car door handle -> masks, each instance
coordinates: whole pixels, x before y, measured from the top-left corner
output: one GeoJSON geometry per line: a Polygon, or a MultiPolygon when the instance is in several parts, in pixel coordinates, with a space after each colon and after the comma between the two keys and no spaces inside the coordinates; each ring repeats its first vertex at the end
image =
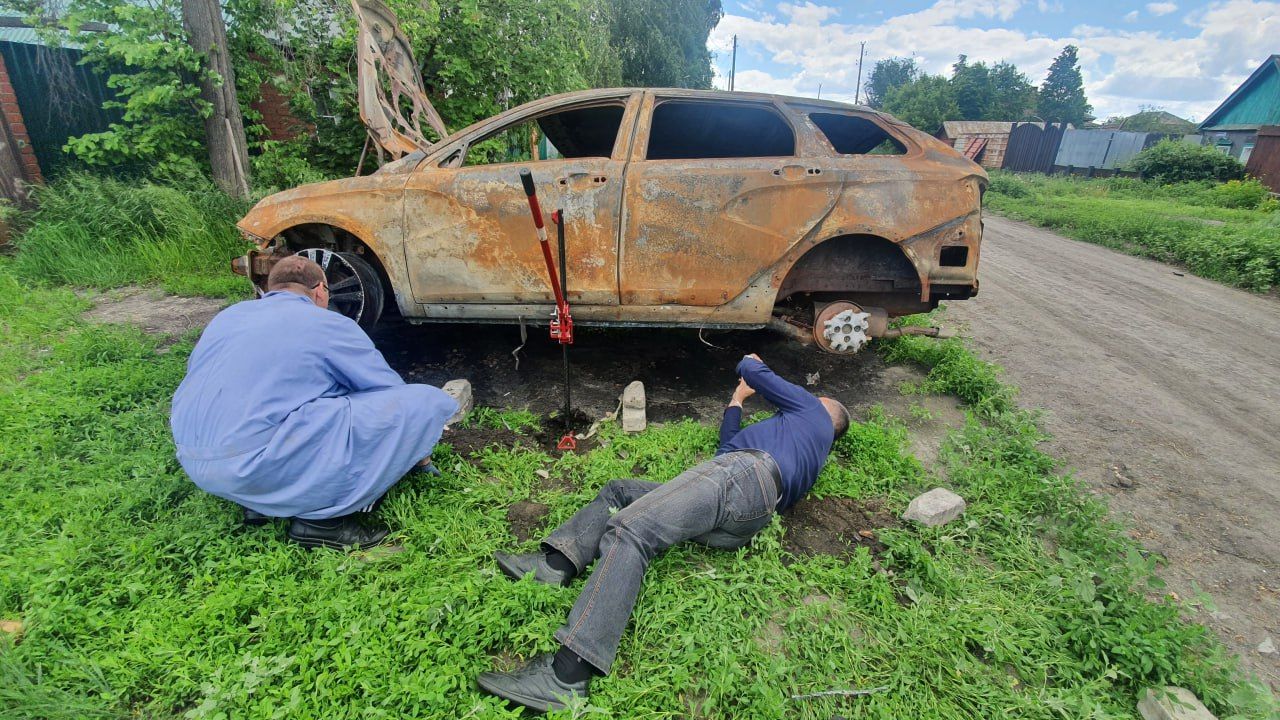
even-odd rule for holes
{"type": "Polygon", "coordinates": [[[558,183],[562,186],[567,186],[571,183],[578,184],[586,183],[597,184],[602,184],[608,181],[604,175],[595,175],[585,172],[575,172],[566,174],[558,179],[558,183]]]}
{"type": "Polygon", "coordinates": [[[819,175],[822,173],[822,168],[812,167],[796,164],[789,164],[773,170],[772,173],[774,176],[781,177],[788,180],[797,180],[805,177],[819,175]]]}

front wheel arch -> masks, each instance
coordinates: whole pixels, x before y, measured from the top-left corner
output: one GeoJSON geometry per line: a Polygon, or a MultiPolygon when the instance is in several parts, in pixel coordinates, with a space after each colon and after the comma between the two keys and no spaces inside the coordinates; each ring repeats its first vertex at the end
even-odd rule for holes
{"type": "Polygon", "coordinates": [[[383,300],[379,302],[376,317],[368,318],[353,318],[367,329],[371,329],[388,307],[396,307],[394,289],[385,265],[375,251],[356,234],[343,228],[325,223],[304,223],[282,230],[277,236],[285,249],[293,253],[308,249],[322,249],[354,256],[365,263],[375,274],[383,300]]]}

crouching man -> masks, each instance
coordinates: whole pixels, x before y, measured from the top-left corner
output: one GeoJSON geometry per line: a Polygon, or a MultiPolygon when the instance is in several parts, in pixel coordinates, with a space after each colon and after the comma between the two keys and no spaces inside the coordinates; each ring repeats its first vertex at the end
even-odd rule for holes
{"type": "Polygon", "coordinates": [[[430,453],[458,404],[438,387],[406,383],[387,363],[357,323],[328,309],[329,291],[322,268],[306,258],[291,256],[278,261],[267,278],[268,292],[260,299],[238,303],[215,316],[189,357],[188,372],[173,398],[171,424],[180,463],[199,488],[243,506],[247,522],[272,517],[292,518],[287,537],[308,547],[368,547],[382,542],[389,530],[356,522],[352,514],[368,508],[415,465],[429,463],[430,453]]]}
{"type": "Polygon", "coordinates": [[[499,568],[514,580],[531,573],[538,582],[566,586],[595,560],[596,565],[564,624],[555,634],[561,650],[533,659],[527,666],[509,673],[488,672],[478,677],[478,684],[489,693],[537,710],[563,709],[568,698],[587,695],[591,677],[608,673],[636,600],[646,568],[656,554],[689,539],[715,548],[732,550],[745,546],[755,534],[769,524],[774,513],[788,508],[810,490],[834,443],[849,427],[848,409],[834,399],[814,396],[802,388],[779,378],[753,353],[738,364],[740,382],[724,415],[716,456],[663,484],[638,480],[611,480],[596,497],[544,540],[541,552],[527,555],[494,554],[499,568]],[[741,429],[742,401],[757,391],[779,409],[768,419],[741,429]]]}

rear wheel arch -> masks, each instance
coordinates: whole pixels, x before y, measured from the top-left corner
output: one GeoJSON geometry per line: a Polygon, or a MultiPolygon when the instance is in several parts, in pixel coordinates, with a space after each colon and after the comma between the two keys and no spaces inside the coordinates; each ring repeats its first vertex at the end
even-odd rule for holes
{"type": "Polygon", "coordinates": [[[795,305],[811,301],[820,302],[847,300],[885,308],[893,316],[932,309],[920,301],[923,278],[908,250],[900,244],[878,235],[866,233],[851,233],[833,236],[810,247],[790,265],[780,285],[775,300],[776,305],[795,305]]]}

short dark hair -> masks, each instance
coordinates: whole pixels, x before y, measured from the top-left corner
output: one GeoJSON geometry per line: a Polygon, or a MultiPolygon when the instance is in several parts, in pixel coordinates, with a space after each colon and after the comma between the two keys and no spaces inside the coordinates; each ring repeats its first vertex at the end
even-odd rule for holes
{"type": "Polygon", "coordinates": [[[277,261],[271,269],[267,279],[267,291],[280,290],[284,285],[294,284],[301,285],[309,289],[314,288],[325,281],[325,273],[318,264],[311,260],[297,255],[291,255],[277,261]]]}
{"type": "MultiPolygon", "coordinates": [[[[850,426],[850,414],[846,406],[833,398],[827,397],[824,400],[828,400],[837,406],[838,412],[833,415],[832,419],[834,431],[834,436],[833,440],[838,440],[846,434],[850,426]]],[[[831,409],[827,408],[830,415],[831,409]]]]}

